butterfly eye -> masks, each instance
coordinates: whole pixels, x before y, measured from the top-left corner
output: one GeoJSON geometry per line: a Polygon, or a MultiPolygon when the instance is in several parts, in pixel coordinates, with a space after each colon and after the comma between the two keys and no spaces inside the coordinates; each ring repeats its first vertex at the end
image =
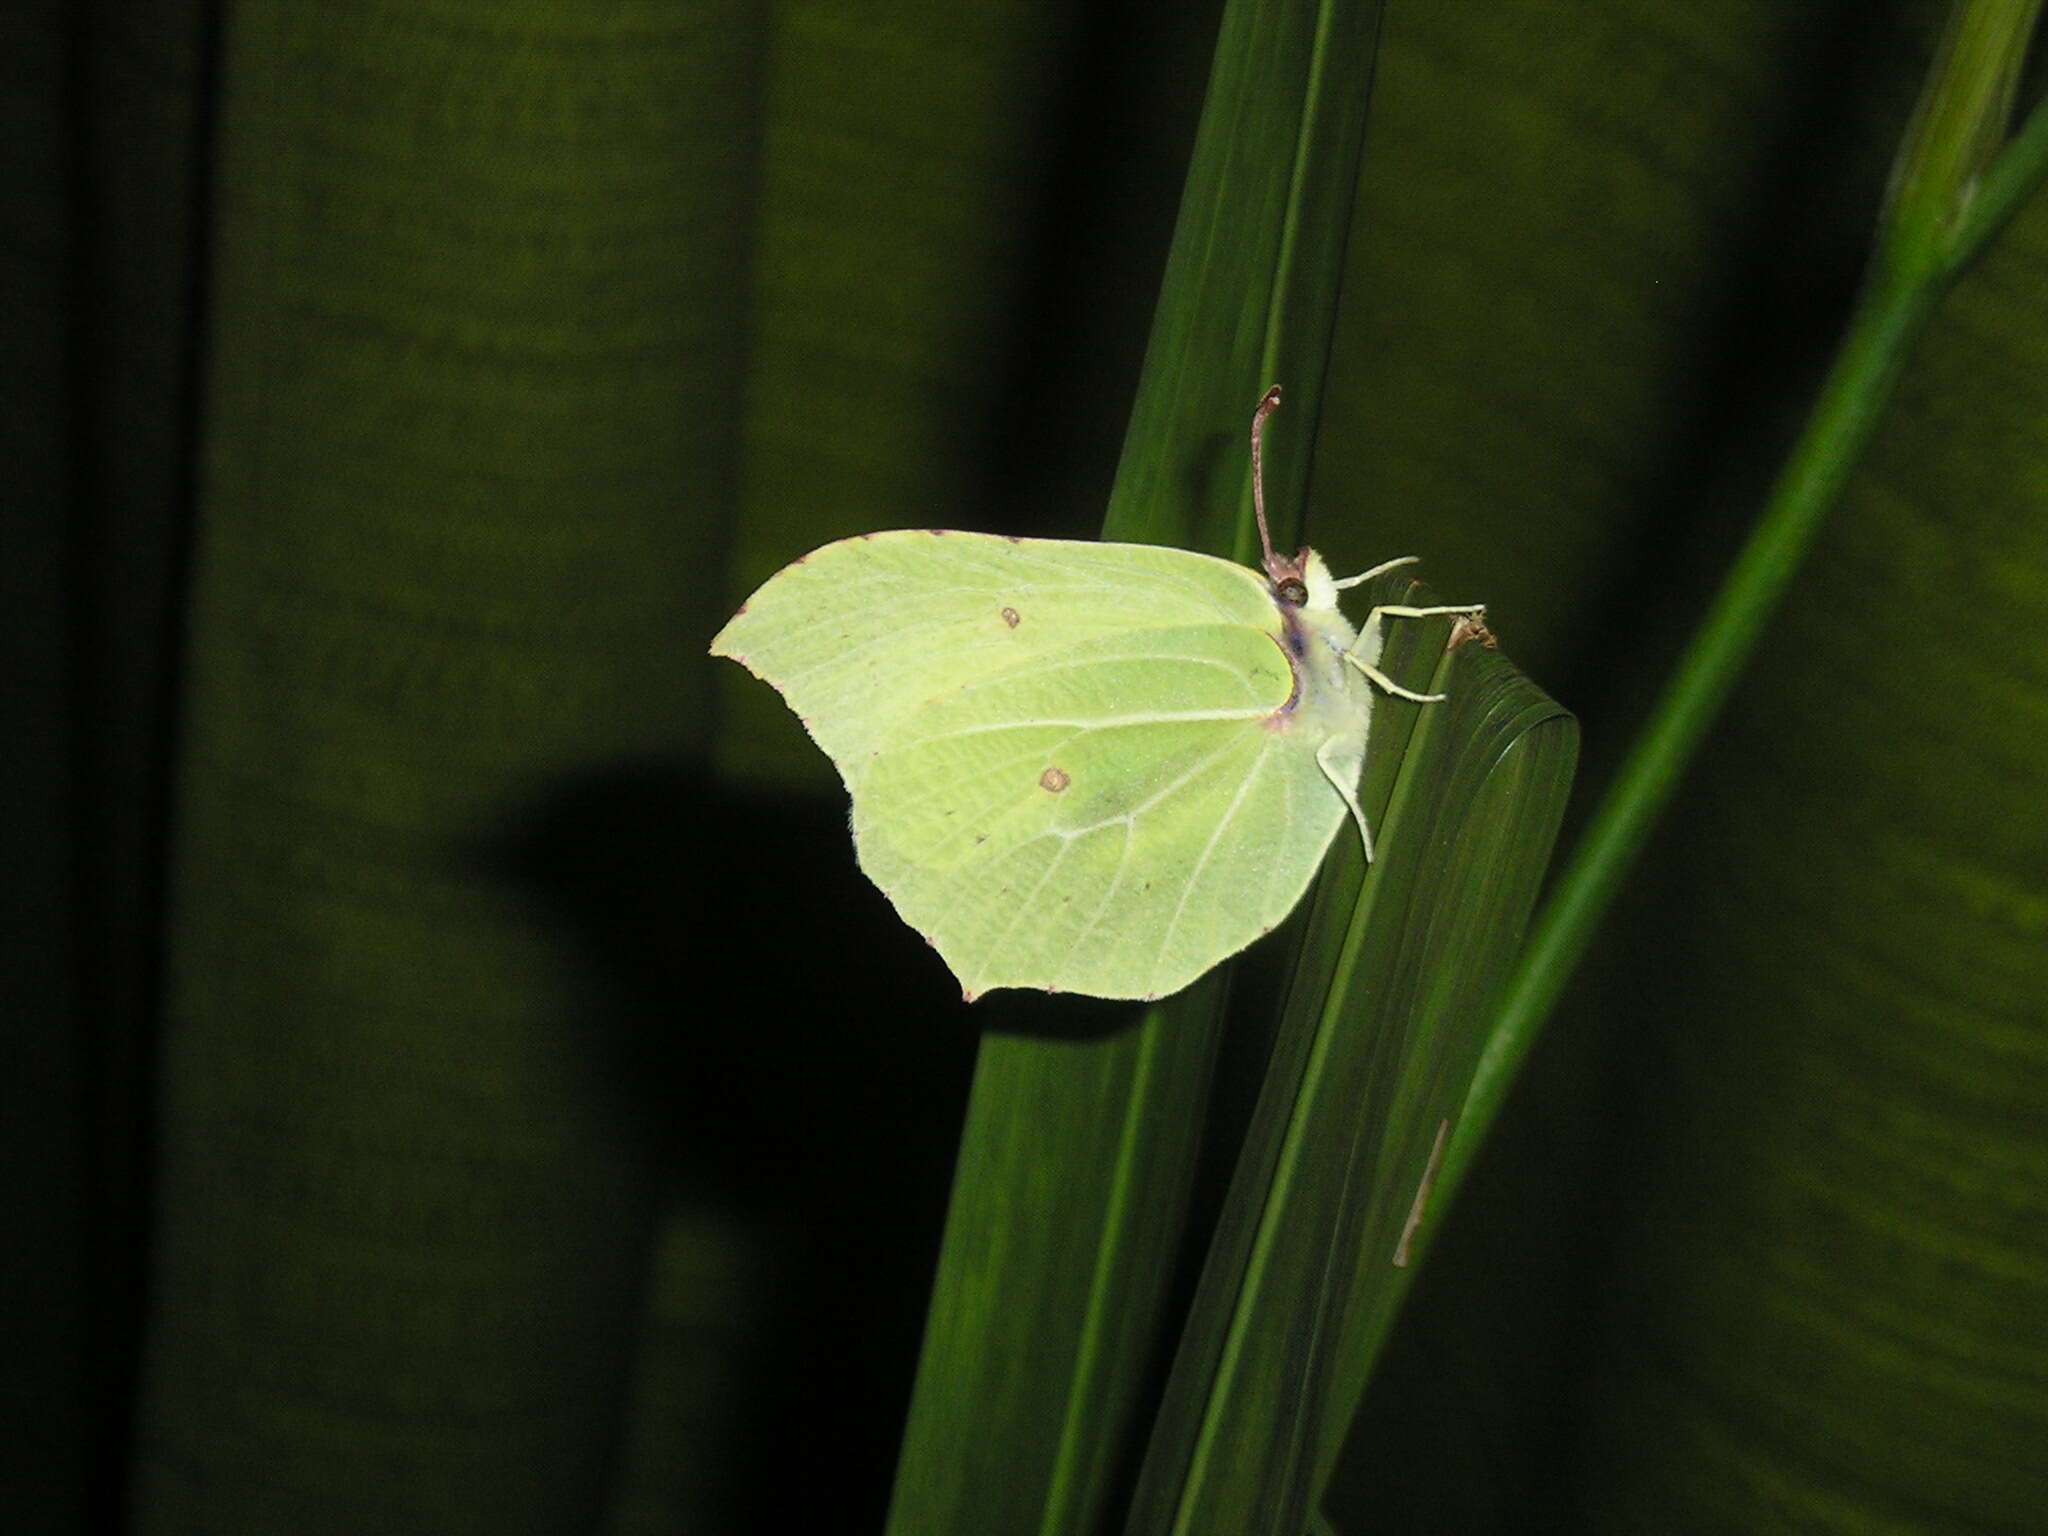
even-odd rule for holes
{"type": "Polygon", "coordinates": [[[1290,606],[1299,607],[1304,606],[1308,599],[1308,592],[1304,582],[1296,577],[1288,576],[1275,583],[1274,591],[1277,598],[1290,606]]]}

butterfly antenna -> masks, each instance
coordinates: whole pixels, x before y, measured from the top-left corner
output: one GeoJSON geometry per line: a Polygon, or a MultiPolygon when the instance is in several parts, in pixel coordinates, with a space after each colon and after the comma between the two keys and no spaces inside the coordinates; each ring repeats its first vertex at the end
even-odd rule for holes
{"type": "Polygon", "coordinates": [[[1282,389],[1276,383],[1264,395],[1256,408],[1251,429],[1251,465],[1255,514],[1262,543],[1265,563],[1269,570],[1273,565],[1274,557],[1263,501],[1261,442],[1266,419],[1280,406],[1282,389]]]}

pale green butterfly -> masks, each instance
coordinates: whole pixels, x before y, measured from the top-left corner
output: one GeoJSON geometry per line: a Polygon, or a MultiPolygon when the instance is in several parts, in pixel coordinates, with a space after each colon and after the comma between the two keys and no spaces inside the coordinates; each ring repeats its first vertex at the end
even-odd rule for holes
{"type": "Polygon", "coordinates": [[[1266,574],[1204,554],[1160,546],[1018,538],[934,529],[870,533],[823,546],[768,579],[710,644],[777,688],[834,763],[852,796],[852,831],[861,868],[951,967],[969,1000],[1000,986],[1151,1000],[1177,991],[1278,924],[1297,904],[1348,812],[1371,860],[1372,834],[1357,798],[1376,689],[1424,704],[1444,697],[1404,689],[1379,670],[1383,619],[1482,614],[1483,605],[1374,607],[1356,632],[1338,610],[1338,592],[1417,559],[1405,556],[1339,581],[1312,549],[1278,558],[1267,534],[1259,456],[1263,424],[1281,397],[1277,385],[1261,401],[1252,426],[1253,490],[1266,574]]]}

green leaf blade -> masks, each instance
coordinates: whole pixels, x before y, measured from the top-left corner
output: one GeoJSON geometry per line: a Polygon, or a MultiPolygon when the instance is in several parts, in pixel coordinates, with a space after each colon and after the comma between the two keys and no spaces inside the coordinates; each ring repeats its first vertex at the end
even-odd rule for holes
{"type": "MultiPolygon", "coordinates": [[[[1445,1121],[1455,1121],[1546,864],[1576,759],[1576,724],[1496,654],[1469,645],[1439,665],[1436,685],[1452,694],[1442,706],[1390,705],[1388,726],[1414,733],[1368,770],[1367,805],[1385,804],[1381,855],[1361,884],[1356,857],[1332,863],[1311,914],[1271,1062],[1156,1427],[1128,1530],[1134,1533],[1301,1529],[1318,1500],[1419,1250],[1410,1218],[1435,1211],[1418,1197],[1445,1121]]],[[[1446,626],[1398,635],[1389,660],[1395,676],[1419,687],[1446,626]]]]}

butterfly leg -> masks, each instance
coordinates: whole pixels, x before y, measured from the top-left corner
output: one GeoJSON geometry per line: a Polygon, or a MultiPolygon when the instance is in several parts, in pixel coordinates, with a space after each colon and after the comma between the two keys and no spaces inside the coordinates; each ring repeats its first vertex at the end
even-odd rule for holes
{"type": "Polygon", "coordinates": [[[1349,810],[1361,836],[1366,861],[1370,863],[1374,856],[1374,846],[1370,828],[1357,798],[1355,784],[1361,766],[1355,749],[1346,764],[1333,761],[1332,752],[1341,745],[1340,737],[1332,736],[1317,749],[1316,762],[1349,810]]]}
{"type": "Polygon", "coordinates": [[[1345,660],[1349,662],[1369,680],[1391,695],[1420,703],[1440,702],[1446,698],[1445,694],[1425,694],[1410,690],[1395,682],[1379,670],[1352,652],[1345,652],[1345,660]]]}
{"type": "Polygon", "coordinates": [[[1486,604],[1462,605],[1411,606],[1403,605],[1378,605],[1368,612],[1366,627],[1371,627],[1380,617],[1391,617],[1416,619],[1444,615],[1482,616],[1486,610],[1486,604]]]}
{"type": "MultiPolygon", "coordinates": [[[[1382,618],[1403,618],[1416,619],[1445,615],[1459,615],[1476,618],[1485,612],[1485,604],[1475,605],[1445,605],[1433,606],[1379,605],[1371,610],[1359,632],[1360,638],[1377,632],[1376,627],[1382,618]]],[[[1391,695],[1420,703],[1439,702],[1448,697],[1443,694],[1423,694],[1408,689],[1396,683],[1358,654],[1355,645],[1344,657],[1367,678],[1391,695]]]]}

